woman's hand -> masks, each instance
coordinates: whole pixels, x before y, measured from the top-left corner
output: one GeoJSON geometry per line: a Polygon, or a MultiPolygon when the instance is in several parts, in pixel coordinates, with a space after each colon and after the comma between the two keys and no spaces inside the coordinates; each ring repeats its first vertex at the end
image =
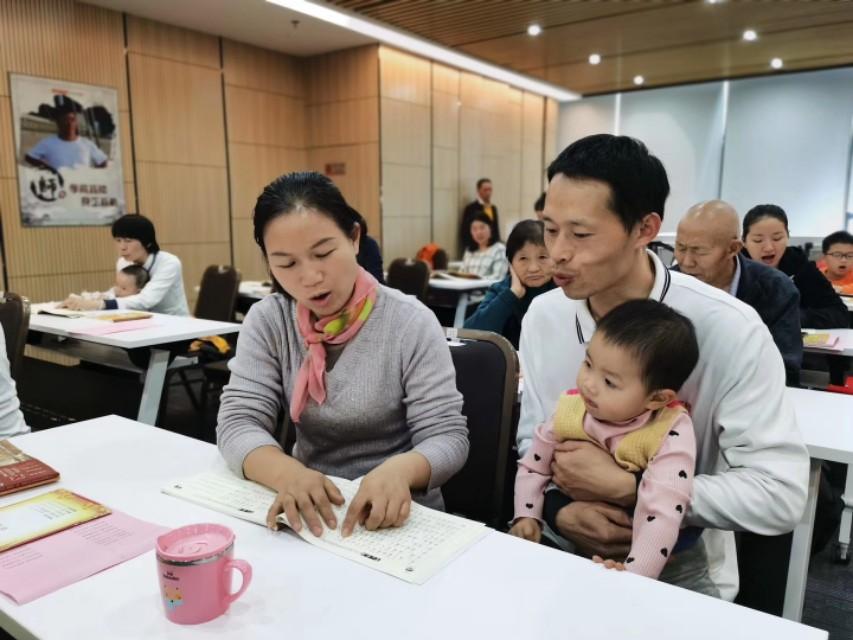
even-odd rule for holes
{"type": "Polygon", "coordinates": [[[72,294],[62,302],[59,306],[73,310],[80,311],[98,310],[103,309],[103,300],[87,300],[76,294],[72,294]]]}
{"type": "Polygon", "coordinates": [[[510,264],[509,269],[511,277],[511,283],[510,288],[513,294],[519,299],[523,298],[526,292],[526,288],[512,266],[510,264]]]}
{"type": "Polygon", "coordinates": [[[342,537],[350,536],[357,524],[363,524],[367,530],[402,526],[409,516],[411,507],[411,488],[420,488],[428,484],[430,469],[428,461],[420,454],[411,452],[390,458],[367,474],[361,481],[359,490],[351,502],[342,527],[342,537]]]}
{"type": "Polygon", "coordinates": [[[302,517],[313,535],[320,537],[323,532],[323,522],[331,529],[336,529],[337,523],[331,504],[341,505],[345,502],[342,494],[329,478],[317,471],[311,470],[297,463],[286,470],[275,483],[278,494],[267,515],[267,525],[272,529],[276,529],[276,517],[283,511],[290,526],[296,533],[302,530],[302,517]]]}

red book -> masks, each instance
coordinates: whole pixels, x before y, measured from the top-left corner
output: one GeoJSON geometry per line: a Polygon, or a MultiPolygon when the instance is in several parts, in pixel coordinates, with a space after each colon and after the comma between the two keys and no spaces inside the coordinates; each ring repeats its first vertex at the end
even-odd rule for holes
{"type": "Polygon", "coordinates": [[[8,440],[0,440],[0,496],[54,482],[59,479],[59,473],[44,463],[24,453],[16,447],[8,440]]]}

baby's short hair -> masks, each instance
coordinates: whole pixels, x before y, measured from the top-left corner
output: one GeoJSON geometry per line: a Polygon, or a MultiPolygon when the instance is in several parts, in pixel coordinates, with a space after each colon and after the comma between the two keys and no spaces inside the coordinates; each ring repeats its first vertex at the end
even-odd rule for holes
{"type": "Polygon", "coordinates": [[[654,300],[643,299],[629,301],[611,310],[597,325],[597,329],[608,343],[625,348],[637,358],[641,367],[644,384],[648,393],[662,389],[679,390],[694,369],[699,359],[698,343],[693,325],[689,319],[666,305],[654,300]]]}
{"type": "Polygon", "coordinates": [[[150,280],[150,275],[146,269],[139,265],[133,264],[134,265],[129,265],[121,269],[121,272],[134,278],[137,288],[141,290],[150,280]]]}

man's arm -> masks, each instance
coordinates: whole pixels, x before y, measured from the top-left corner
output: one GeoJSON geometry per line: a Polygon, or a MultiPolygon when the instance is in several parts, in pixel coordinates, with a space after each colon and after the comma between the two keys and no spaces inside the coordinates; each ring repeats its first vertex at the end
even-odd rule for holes
{"type": "Polygon", "coordinates": [[[778,350],[763,327],[757,326],[738,336],[732,336],[731,358],[726,365],[729,375],[720,383],[728,386],[718,406],[714,421],[719,427],[719,446],[723,469],[712,474],[706,473],[695,477],[693,502],[687,517],[687,524],[727,530],[746,530],[764,535],[777,535],[791,531],[802,515],[806,500],[809,456],[796,423],[794,412],[785,396],[785,373],[778,350]]]}

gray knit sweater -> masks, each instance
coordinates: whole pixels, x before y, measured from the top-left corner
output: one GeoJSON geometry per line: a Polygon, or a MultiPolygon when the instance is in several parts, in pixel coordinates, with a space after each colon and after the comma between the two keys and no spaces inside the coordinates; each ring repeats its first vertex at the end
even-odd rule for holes
{"type": "MultiPolygon", "coordinates": [[[[414,497],[421,503],[440,508],[443,504],[438,488],[462,467],[467,458],[469,444],[465,417],[461,414],[462,398],[456,388],[454,367],[441,327],[432,313],[416,299],[380,285],[375,307],[362,328],[345,346],[326,375],[326,401],[319,406],[310,397],[297,426],[293,456],[308,467],[330,475],[353,479],[365,474],[391,456],[412,450],[422,453],[431,464],[431,478],[426,495],[414,497]]],[[[230,361],[231,378],[222,395],[217,428],[218,447],[229,466],[241,476],[244,458],[257,447],[277,444],[272,435],[280,410],[289,411],[289,398],[306,351],[297,327],[294,302],[277,293],[252,306],[240,333],[236,357],[230,361]]]]}

